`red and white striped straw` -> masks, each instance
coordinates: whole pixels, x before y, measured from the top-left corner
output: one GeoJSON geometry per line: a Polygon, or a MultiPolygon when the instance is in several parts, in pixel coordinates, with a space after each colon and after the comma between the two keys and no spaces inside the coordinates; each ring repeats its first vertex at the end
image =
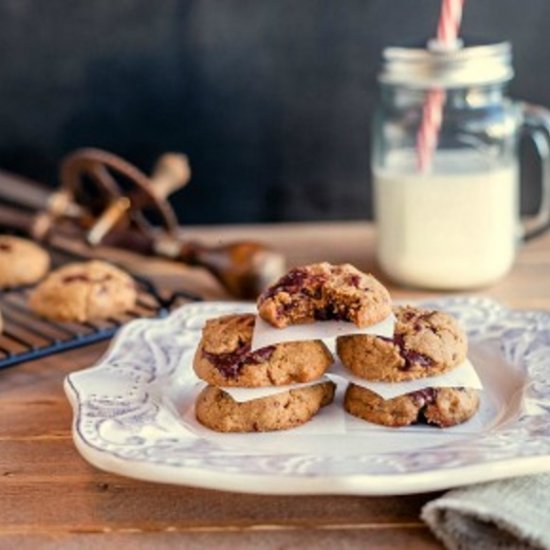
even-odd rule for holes
{"type": "Polygon", "coordinates": [[[437,31],[437,40],[442,44],[446,46],[452,45],[452,44],[457,38],[461,23],[463,10],[464,0],[442,0],[442,4],[437,31]]]}
{"type": "MultiPolygon", "coordinates": [[[[424,103],[421,123],[417,135],[416,149],[418,167],[420,171],[426,171],[430,169],[432,163],[434,152],[437,147],[439,133],[442,121],[443,108],[446,100],[445,90],[433,88],[429,91],[424,103]]],[[[442,0],[441,10],[438,25],[436,46],[443,48],[449,48],[456,47],[462,16],[464,0],[442,0]]]]}

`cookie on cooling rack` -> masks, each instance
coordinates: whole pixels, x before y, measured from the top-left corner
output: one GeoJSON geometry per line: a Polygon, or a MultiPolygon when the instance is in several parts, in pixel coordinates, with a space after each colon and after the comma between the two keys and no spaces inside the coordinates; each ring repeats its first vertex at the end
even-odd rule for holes
{"type": "Polygon", "coordinates": [[[29,298],[29,305],[32,310],[39,315],[53,320],[83,322],[95,319],[101,319],[118,315],[134,307],[137,299],[137,292],[134,280],[125,272],[104,261],[93,260],[87,262],[71,263],[51,272],[46,279],[33,290],[29,298]]]}
{"type": "Polygon", "coordinates": [[[366,421],[390,427],[400,427],[422,422],[439,426],[443,428],[453,426],[464,422],[471,418],[477,411],[479,407],[479,395],[477,390],[459,387],[441,388],[427,388],[386,400],[377,394],[367,389],[351,383],[347,388],[344,400],[344,407],[347,412],[366,421]]]}
{"type": "Polygon", "coordinates": [[[50,265],[50,258],[48,253],[42,248],[30,240],[8,235],[0,235],[0,288],[8,288],[33,284],[40,280],[48,272],[50,265]]]}
{"type": "Polygon", "coordinates": [[[253,352],[250,351],[255,319],[253,314],[231,314],[207,321],[203,329],[202,337],[194,357],[193,366],[198,377],[214,386],[254,387],[283,385],[308,382],[321,377],[333,362],[333,357],[324,343],[318,340],[283,343],[262,348],[253,352]]]}
{"type": "Polygon", "coordinates": [[[389,294],[385,287],[371,275],[363,273],[350,264],[334,265],[324,262],[292,269],[284,276],[260,295],[257,305],[260,317],[277,328],[283,328],[295,324],[312,323],[316,321],[338,320],[351,322],[362,328],[376,324],[387,318],[391,313],[391,302],[389,294]]]}
{"type": "Polygon", "coordinates": [[[393,339],[368,335],[350,335],[337,337],[337,353],[345,367],[358,377],[373,381],[398,382],[442,374],[451,370],[464,361],[467,353],[467,338],[456,320],[446,313],[408,306],[394,308],[396,322],[393,339]]]}
{"type": "Polygon", "coordinates": [[[215,431],[222,432],[264,432],[290,429],[301,425],[312,419],[322,407],[330,404],[334,400],[335,385],[331,380],[303,388],[299,388],[266,397],[244,402],[237,402],[227,393],[223,389],[212,386],[205,387],[197,397],[195,408],[196,417],[201,424],[215,431]]]}

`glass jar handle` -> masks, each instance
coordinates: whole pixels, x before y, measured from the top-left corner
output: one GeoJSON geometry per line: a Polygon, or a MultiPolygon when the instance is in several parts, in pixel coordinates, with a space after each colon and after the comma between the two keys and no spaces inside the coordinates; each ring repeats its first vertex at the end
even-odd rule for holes
{"type": "Polygon", "coordinates": [[[534,144],[541,162],[541,198],[539,208],[535,215],[524,218],[523,223],[523,240],[527,241],[540,235],[550,228],[550,110],[543,107],[523,102],[520,105],[523,115],[523,124],[534,144]]]}

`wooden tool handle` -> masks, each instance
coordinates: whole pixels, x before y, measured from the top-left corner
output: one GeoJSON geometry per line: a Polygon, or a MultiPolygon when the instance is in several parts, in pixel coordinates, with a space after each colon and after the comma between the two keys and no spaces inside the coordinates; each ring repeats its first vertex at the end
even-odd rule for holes
{"type": "Polygon", "coordinates": [[[34,217],[33,215],[18,208],[0,205],[0,231],[5,231],[14,230],[18,232],[28,234],[32,228],[34,217]]]}
{"type": "Polygon", "coordinates": [[[245,299],[255,299],[270,284],[283,275],[286,269],[284,256],[278,252],[258,242],[236,242],[216,247],[207,247],[194,243],[187,243],[181,247],[179,259],[186,263],[203,267],[212,273],[233,296],[245,299]]]}
{"type": "Polygon", "coordinates": [[[52,194],[52,190],[47,188],[41,184],[26,178],[7,172],[0,170],[0,199],[34,210],[40,210],[45,209],[52,194]]]}
{"type": "Polygon", "coordinates": [[[164,257],[190,265],[199,266],[210,272],[230,294],[237,298],[254,299],[270,284],[283,275],[286,270],[284,255],[260,243],[254,242],[235,242],[215,247],[208,247],[192,241],[183,242],[172,236],[160,232],[154,239],[148,235],[140,235],[133,231],[117,230],[107,236],[105,244],[120,247],[144,254],[152,254],[164,257]]]}
{"type": "Polygon", "coordinates": [[[187,156],[175,153],[166,153],[160,157],[155,167],[152,175],[150,188],[155,197],[159,200],[165,199],[175,191],[185,186],[189,181],[191,177],[191,171],[187,156]]]}

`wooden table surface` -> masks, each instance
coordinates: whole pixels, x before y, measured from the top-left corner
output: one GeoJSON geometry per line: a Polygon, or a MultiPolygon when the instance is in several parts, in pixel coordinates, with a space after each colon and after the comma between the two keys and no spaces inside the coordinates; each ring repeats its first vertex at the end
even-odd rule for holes
{"type": "MultiPolygon", "coordinates": [[[[103,352],[106,345],[101,344],[5,370],[0,373],[0,401],[2,414],[0,421],[0,548],[164,548],[182,545],[189,549],[215,546],[219,548],[350,548],[354,547],[407,548],[435,548],[439,545],[419,518],[420,507],[436,494],[375,498],[335,496],[264,496],[244,495],[142,482],[102,472],[87,464],[76,451],[70,435],[71,410],[62,390],[62,379],[70,372],[90,366],[103,352]]],[[[286,254],[290,265],[322,260],[353,263],[363,269],[376,271],[372,261],[373,229],[367,223],[325,223],[321,224],[297,224],[195,228],[187,230],[187,234],[213,243],[238,238],[253,238],[268,241],[286,254]]],[[[498,284],[477,293],[496,298],[513,307],[550,309],[550,234],[524,246],[511,274],[498,284]]],[[[184,286],[214,299],[227,297],[206,273],[160,261],[141,261],[123,254],[120,258],[137,270],[152,276],[164,287],[184,286]]],[[[427,294],[389,286],[395,298],[418,298],[427,294]]]]}

